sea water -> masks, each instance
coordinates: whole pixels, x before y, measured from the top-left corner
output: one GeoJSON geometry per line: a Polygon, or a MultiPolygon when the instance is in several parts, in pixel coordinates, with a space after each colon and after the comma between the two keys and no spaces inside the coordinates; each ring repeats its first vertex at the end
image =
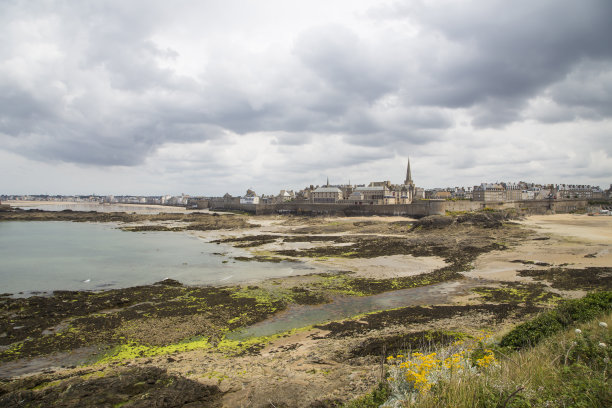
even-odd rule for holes
{"type": "Polygon", "coordinates": [[[112,212],[120,212],[144,214],[175,213],[208,212],[208,209],[201,209],[191,210],[184,207],[135,204],[105,204],[86,202],[81,202],[77,203],[71,202],[28,202],[24,203],[16,202],[7,202],[12,207],[27,210],[37,210],[57,212],[67,210],[85,212],[93,211],[105,213],[112,212]]]}
{"type": "Polygon", "coordinates": [[[120,230],[113,224],[63,222],[58,221],[9,221],[0,223],[0,293],[28,295],[34,292],[50,292],[54,290],[95,290],[126,287],[149,284],[168,278],[174,279],[186,284],[200,285],[204,284],[223,285],[274,277],[282,277],[305,272],[303,264],[287,262],[277,263],[235,261],[232,257],[249,255],[246,251],[229,246],[209,243],[191,234],[180,232],[128,232],[120,230]]]}

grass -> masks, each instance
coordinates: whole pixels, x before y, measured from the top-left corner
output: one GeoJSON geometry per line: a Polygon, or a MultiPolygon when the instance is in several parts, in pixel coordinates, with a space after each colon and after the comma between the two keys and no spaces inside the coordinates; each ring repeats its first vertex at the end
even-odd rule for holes
{"type": "Polygon", "coordinates": [[[391,366],[390,375],[397,377],[389,380],[390,388],[394,391],[383,407],[413,407],[417,408],[450,407],[502,407],[506,408],[541,407],[594,407],[612,406],[612,385],[610,381],[610,369],[612,330],[611,292],[592,293],[582,299],[565,302],[553,310],[515,328],[502,338],[501,344],[511,338],[513,347],[481,342],[479,346],[466,348],[462,358],[457,357],[457,364],[454,371],[443,368],[446,362],[442,356],[450,355],[457,356],[457,344],[445,349],[437,349],[438,354],[425,360],[423,356],[402,357],[403,368],[398,364],[391,366]],[[427,387],[419,386],[416,381],[422,373],[428,380],[427,387]],[[400,382],[407,386],[402,394],[398,392],[400,382]]]}
{"type": "Polygon", "coordinates": [[[373,391],[361,397],[348,402],[342,408],[377,408],[386,401],[389,397],[391,391],[389,387],[385,382],[381,382],[373,391]]]}
{"type": "Polygon", "coordinates": [[[535,347],[515,352],[505,356],[501,356],[499,364],[478,372],[462,374],[435,384],[429,392],[404,405],[408,407],[426,408],[443,406],[454,407],[593,407],[612,406],[612,398],[609,369],[611,329],[599,327],[600,320],[612,328],[612,315],[609,314],[601,319],[596,319],[562,331],[544,340],[535,347]],[[581,334],[576,334],[575,328],[582,330],[581,334]]]}
{"type": "Polygon", "coordinates": [[[541,340],[554,334],[576,323],[583,322],[593,319],[599,315],[612,311],[612,291],[592,293],[581,299],[569,300],[562,303],[555,309],[540,315],[535,318],[516,327],[502,338],[500,345],[507,348],[518,349],[524,348],[536,344],[541,340]]]}

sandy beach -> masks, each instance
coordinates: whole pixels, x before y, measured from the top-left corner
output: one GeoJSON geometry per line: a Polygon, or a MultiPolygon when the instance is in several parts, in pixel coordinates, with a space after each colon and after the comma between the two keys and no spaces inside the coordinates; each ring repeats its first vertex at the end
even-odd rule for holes
{"type": "Polygon", "coordinates": [[[474,262],[474,270],[469,274],[480,278],[507,281],[531,281],[531,279],[517,276],[516,269],[543,269],[535,263],[546,263],[552,265],[567,265],[575,268],[596,267],[603,267],[612,265],[612,217],[606,216],[595,216],[563,214],[541,216],[530,216],[518,222],[524,226],[548,239],[526,240],[506,251],[494,251],[483,255],[474,262]],[[511,262],[517,260],[530,261],[534,264],[521,265],[511,262]]]}

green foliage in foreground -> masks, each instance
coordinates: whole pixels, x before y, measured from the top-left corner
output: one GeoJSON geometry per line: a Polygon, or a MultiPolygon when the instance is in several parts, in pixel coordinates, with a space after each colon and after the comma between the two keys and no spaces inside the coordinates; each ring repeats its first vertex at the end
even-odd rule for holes
{"type": "MultiPolygon", "coordinates": [[[[579,407],[589,408],[612,407],[612,386],[610,375],[610,362],[612,358],[612,311],[587,318],[597,311],[597,305],[610,308],[605,302],[611,294],[600,293],[590,295],[578,301],[570,301],[558,310],[559,315],[547,314],[535,319],[539,324],[535,327],[541,337],[537,346],[515,350],[496,349],[496,361],[483,370],[458,369],[450,376],[441,375],[432,377],[433,386],[424,392],[398,393],[396,386],[389,399],[380,407],[427,408],[448,407],[467,408],[480,407],[484,408],[579,407]],[[544,331],[546,323],[551,323],[553,328],[544,331]],[[573,319],[573,324],[558,318],[573,319]],[[588,321],[581,323],[574,323],[583,319],[588,321]],[[567,327],[558,329],[562,324],[567,327]]],[[[388,379],[391,383],[397,379],[388,379]]]]}
{"type": "MultiPolygon", "coordinates": [[[[612,340],[612,331],[607,327],[600,327],[598,318],[588,323],[566,329],[542,341],[537,347],[512,353],[502,360],[500,365],[492,368],[484,375],[474,377],[467,375],[462,378],[440,383],[426,396],[415,403],[406,405],[412,407],[498,407],[518,408],[537,407],[590,407],[595,408],[612,406],[612,388],[610,383],[609,362],[612,355],[609,344],[612,340]],[[580,328],[582,332],[576,333],[574,328],[580,328]]],[[[610,315],[604,318],[608,326],[612,324],[610,315]]]]}
{"type": "Polygon", "coordinates": [[[499,346],[512,348],[517,350],[529,346],[535,345],[541,340],[550,336],[575,323],[588,321],[602,314],[612,311],[612,292],[608,291],[604,292],[592,293],[581,299],[569,300],[562,303],[555,309],[540,315],[534,319],[519,325],[503,337],[499,346]]]}
{"type": "Polygon", "coordinates": [[[376,408],[383,404],[390,396],[390,390],[389,386],[385,383],[381,382],[373,391],[361,397],[351,401],[345,404],[343,408],[376,408]]]}

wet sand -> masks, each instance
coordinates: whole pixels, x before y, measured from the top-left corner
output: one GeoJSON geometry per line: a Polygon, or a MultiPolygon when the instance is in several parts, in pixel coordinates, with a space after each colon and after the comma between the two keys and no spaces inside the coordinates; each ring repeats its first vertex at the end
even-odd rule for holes
{"type": "Polygon", "coordinates": [[[606,216],[595,216],[564,214],[541,216],[531,216],[519,222],[523,226],[530,229],[548,239],[533,239],[524,241],[507,251],[494,251],[481,255],[474,263],[474,270],[470,272],[470,276],[488,279],[507,281],[531,281],[531,278],[517,276],[516,271],[520,269],[542,269],[534,263],[546,263],[554,266],[565,265],[573,268],[598,267],[607,267],[612,266],[612,217],[606,216]],[[513,260],[531,261],[533,264],[512,263],[513,260]]]}

